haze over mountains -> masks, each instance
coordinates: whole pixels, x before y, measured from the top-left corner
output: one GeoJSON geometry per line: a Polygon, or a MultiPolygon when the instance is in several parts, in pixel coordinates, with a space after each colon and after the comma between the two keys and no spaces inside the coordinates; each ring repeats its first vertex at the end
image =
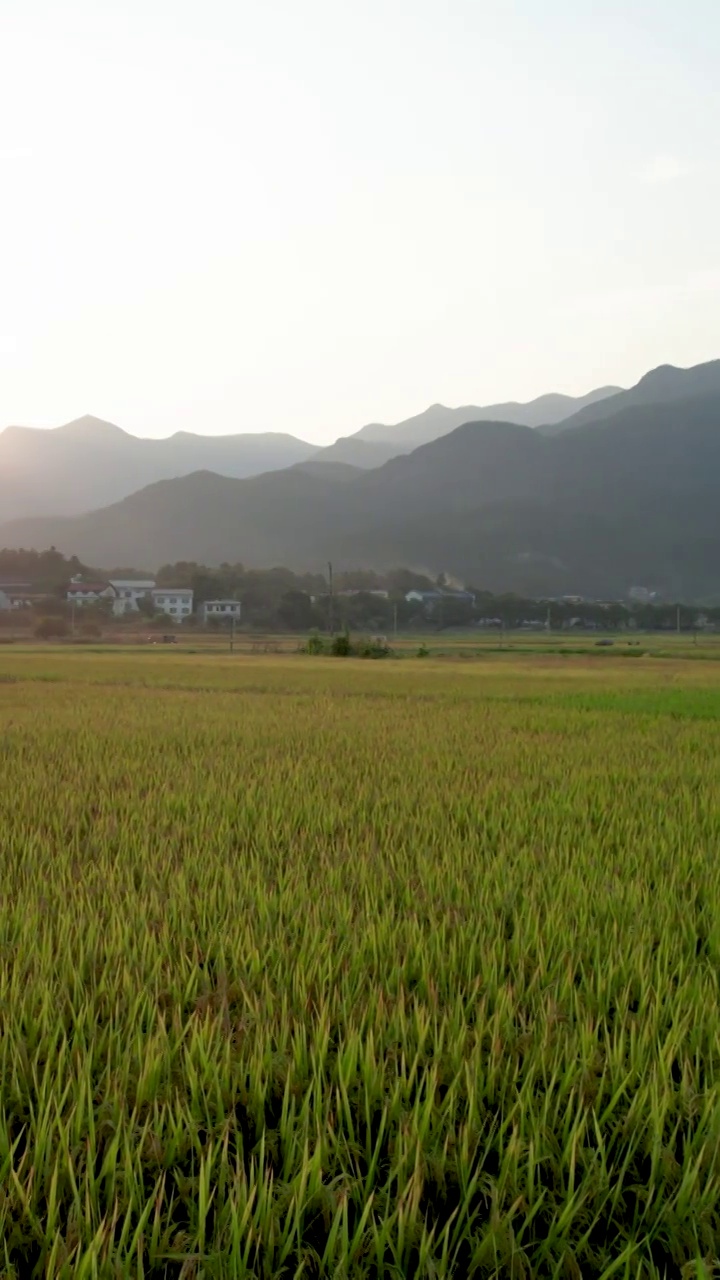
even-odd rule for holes
{"type": "Polygon", "coordinates": [[[703,395],[716,395],[720,385],[720,361],[714,360],[686,369],[677,368],[671,365],[662,365],[644,375],[635,386],[627,390],[618,389],[611,397],[600,396],[602,403],[593,403],[580,406],[570,415],[545,427],[545,434],[553,434],[610,416],[632,406],[677,402],[703,395]]]}
{"type": "Polygon", "coordinates": [[[402,444],[409,451],[444,435],[467,422],[474,421],[505,421],[530,427],[542,427],[548,424],[561,424],[572,415],[619,393],[622,389],[618,387],[608,386],[597,389],[582,397],[574,397],[557,394],[547,394],[527,403],[510,402],[484,407],[470,405],[451,409],[437,403],[424,412],[394,425],[370,424],[364,427],[350,439],[364,443],[402,444]]]}
{"type": "Polygon", "coordinates": [[[156,481],[184,476],[203,469],[238,479],[311,461],[348,464],[366,469],[379,466],[392,457],[441,436],[466,421],[501,418],[533,426],[546,422],[560,422],[563,416],[616,390],[606,387],[585,397],[544,396],[528,404],[450,409],[437,404],[421,414],[393,426],[370,425],[324,449],[284,433],[274,433],[204,436],[180,432],[166,439],[144,439],[133,436],[116,425],[88,415],[50,431],[13,426],[0,433],[0,520],[40,515],[77,515],[111,504],[156,481]]]}
{"type": "Polygon", "coordinates": [[[173,478],[206,468],[238,479],[304,461],[318,452],[317,447],[284,433],[247,434],[227,436],[203,436],[180,432],[166,439],[140,439],[109,422],[87,415],[52,431],[10,426],[0,434],[0,510],[3,520],[17,516],[78,514],[110,504],[159,479],[173,478]]]}
{"type": "Polygon", "coordinates": [[[151,485],[118,503],[84,517],[19,520],[0,526],[0,545],[45,547],[51,544],[90,563],[154,568],[164,562],[191,560],[212,565],[228,560],[262,568],[279,563],[298,569],[316,568],[331,558],[342,567],[390,568],[401,564],[436,573],[444,570],[493,591],[513,590],[529,595],[557,595],[570,592],[600,596],[624,594],[632,585],[644,585],[678,599],[720,598],[720,509],[716,498],[720,471],[720,360],[685,371],[665,366],[644,377],[634,388],[601,398],[566,418],[559,433],[501,421],[473,421],[369,471],[323,459],[324,450],[290,468],[240,480],[204,471],[151,485]]]}

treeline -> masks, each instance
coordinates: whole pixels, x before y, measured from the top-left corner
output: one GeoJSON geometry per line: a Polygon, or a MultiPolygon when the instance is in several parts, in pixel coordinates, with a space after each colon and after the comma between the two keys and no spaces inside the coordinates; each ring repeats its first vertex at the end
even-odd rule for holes
{"type": "Polygon", "coordinates": [[[267,570],[250,570],[239,564],[223,564],[217,570],[185,561],[161,567],[157,575],[158,585],[193,588],[195,608],[205,600],[217,598],[242,600],[243,624],[257,629],[299,631],[342,629],[386,632],[396,625],[405,627],[418,613],[418,606],[404,600],[410,590],[431,590],[435,585],[429,577],[400,568],[384,575],[369,571],[340,572],[334,576],[332,598],[328,580],[323,574],[297,574],[280,566],[267,570]],[[387,598],[372,592],[387,592],[387,598]]]}
{"type": "Polygon", "coordinates": [[[529,599],[511,594],[494,594],[468,584],[473,601],[452,593],[454,584],[443,575],[436,579],[401,567],[385,574],[367,570],[336,572],[331,596],[328,578],[322,574],[297,574],[281,566],[266,570],[249,570],[241,563],[223,564],[218,569],[186,561],[165,565],[157,572],[120,567],[104,571],[89,567],[52,547],[44,551],[0,550],[0,582],[26,583],[33,593],[45,593],[61,610],[69,580],[78,574],[87,581],[117,576],[154,576],[159,586],[192,587],[196,609],[206,600],[221,598],[241,600],[243,609],[243,626],[259,630],[300,632],[342,630],[389,635],[394,629],[436,631],[472,625],[503,629],[543,627],[615,630],[626,627],[648,630],[691,630],[707,624],[720,626],[720,606],[702,608],[672,603],[636,603],[529,599]],[[440,593],[431,602],[407,601],[405,596],[412,591],[440,593]]]}
{"type": "Polygon", "coordinates": [[[96,571],[90,570],[75,556],[67,558],[53,546],[43,551],[16,549],[0,549],[0,582],[15,583],[29,586],[36,592],[53,592],[63,588],[72,577],[77,575],[92,576],[96,571]]]}
{"type": "Polygon", "coordinates": [[[475,598],[471,602],[453,595],[453,583],[442,574],[437,579],[401,567],[385,574],[367,570],[341,571],[334,576],[332,597],[327,577],[321,574],[296,574],[287,569],[249,570],[241,564],[223,564],[217,569],[186,562],[163,566],[157,574],[158,584],[192,587],[196,604],[215,597],[240,599],[243,606],[243,625],[267,630],[308,631],[346,630],[389,634],[397,624],[398,629],[437,631],[471,625],[511,629],[546,626],[555,629],[577,627],[612,631],[628,627],[650,630],[693,629],[705,623],[720,625],[720,607],[702,609],[673,603],[626,604],[621,601],[537,600],[510,594],[494,594],[468,584],[466,591],[475,598]],[[411,591],[448,593],[427,604],[405,599],[411,591]]]}

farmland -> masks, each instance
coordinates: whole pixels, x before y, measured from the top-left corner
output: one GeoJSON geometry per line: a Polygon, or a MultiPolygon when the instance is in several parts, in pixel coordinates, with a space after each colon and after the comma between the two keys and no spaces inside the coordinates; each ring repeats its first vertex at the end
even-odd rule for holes
{"type": "Polygon", "coordinates": [[[8,648],[0,653],[0,1273],[9,1277],[568,1277],[709,1276],[717,1272],[720,1223],[720,663],[682,656],[624,661],[596,654],[517,653],[375,662],[304,657],[8,648]]]}

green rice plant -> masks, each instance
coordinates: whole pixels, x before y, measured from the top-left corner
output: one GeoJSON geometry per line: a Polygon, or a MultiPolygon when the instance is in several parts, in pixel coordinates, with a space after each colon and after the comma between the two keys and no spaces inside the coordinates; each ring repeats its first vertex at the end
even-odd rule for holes
{"type": "Polygon", "coordinates": [[[504,656],[478,662],[314,663],[310,658],[12,650],[0,655],[0,1267],[7,1276],[362,1277],[656,1277],[717,1275],[720,1216],[720,683],[712,664],[669,659],[607,664],[580,655],[504,656]]]}

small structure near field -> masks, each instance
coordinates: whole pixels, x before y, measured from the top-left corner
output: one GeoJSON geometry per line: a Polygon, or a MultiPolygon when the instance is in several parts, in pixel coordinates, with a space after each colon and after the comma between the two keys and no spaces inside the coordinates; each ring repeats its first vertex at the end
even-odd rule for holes
{"type": "Polygon", "coordinates": [[[78,579],[73,579],[67,587],[66,596],[67,602],[74,606],[81,607],[97,604],[106,599],[115,601],[116,595],[114,587],[108,582],[84,582],[78,579]]]}
{"type": "Polygon", "coordinates": [[[228,599],[223,600],[212,600],[203,602],[200,608],[200,615],[204,624],[214,621],[221,622],[240,622],[242,606],[240,601],[228,599]]]}

